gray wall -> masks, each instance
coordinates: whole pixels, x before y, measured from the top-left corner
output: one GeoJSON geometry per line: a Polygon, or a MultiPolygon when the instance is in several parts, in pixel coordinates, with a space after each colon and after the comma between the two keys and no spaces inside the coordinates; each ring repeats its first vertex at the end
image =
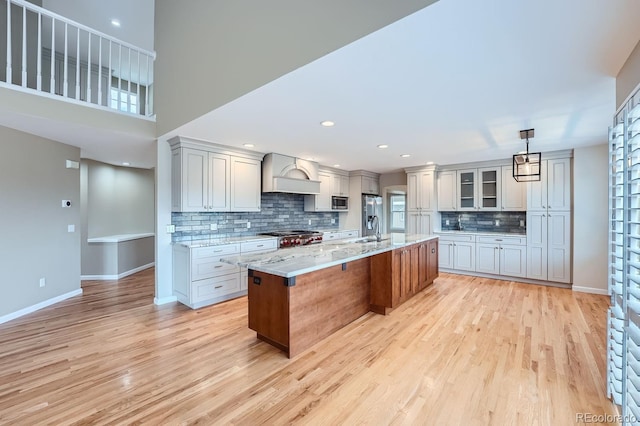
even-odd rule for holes
{"type": "Polygon", "coordinates": [[[605,294],[607,287],[608,213],[608,144],[603,144],[574,150],[573,171],[574,201],[573,224],[573,288],[586,288],[605,294]]]}
{"type": "Polygon", "coordinates": [[[193,0],[187,1],[155,0],[155,47],[157,54],[155,65],[155,93],[162,94],[155,99],[155,110],[158,120],[158,136],[162,135],[277,78],[395,21],[431,4],[435,0],[407,0],[400,2],[384,0],[328,0],[317,2],[290,0],[243,0],[227,1],[193,0]],[[175,25],[183,22],[189,25],[175,25]]]}
{"type": "Polygon", "coordinates": [[[616,110],[623,103],[629,94],[637,87],[640,82],[640,41],[639,41],[621,69],[616,79],[616,110]]]}
{"type": "Polygon", "coordinates": [[[153,262],[154,256],[153,237],[135,242],[111,243],[88,243],[87,238],[126,234],[155,233],[155,179],[153,170],[115,166],[91,160],[83,159],[81,163],[82,221],[81,231],[82,239],[82,276],[109,275],[116,275],[153,262]]]}
{"type": "Polygon", "coordinates": [[[80,289],[80,182],[79,169],[65,169],[65,159],[80,161],[80,149],[0,126],[0,144],[2,148],[0,159],[0,222],[3,228],[0,252],[0,292],[4,295],[0,299],[0,317],[58,296],[80,289]],[[62,199],[73,200],[72,208],[61,208],[62,199]],[[69,224],[76,225],[76,233],[66,232],[69,224]],[[38,280],[46,277],[46,286],[40,289],[38,280]]]}

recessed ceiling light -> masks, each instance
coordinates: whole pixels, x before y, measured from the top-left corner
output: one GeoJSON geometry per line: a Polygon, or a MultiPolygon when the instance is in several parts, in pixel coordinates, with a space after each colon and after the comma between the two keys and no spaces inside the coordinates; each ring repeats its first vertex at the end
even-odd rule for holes
{"type": "Polygon", "coordinates": [[[340,164],[334,164],[333,167],[337,167],[336,168],[340,167],[340,164]]]}
{"type": "Polygon", "coordinates": [[[120,21],[117,19],[113,19],[112,18],[111,23],[114,27],[120,27],[121,25],[120,21]]]}
{"type": "Polygon", "coordinates": [[[308,161],[314,161],[316,160],[312,157],[309,157],[305,159],[308,161]]]}
{"type": "Polygon", "coordinates": [[[388,148],[388,145],[384,144],[381,144],[376,146],[380,149],[384,149],[388,148]]]}
{"type": "Polygon", "coordinates": [[[320,124],[325,127],[331,127],[335,125],[334,121],[326,120],[324,122],[323,120],[320,124]]]}
{"type": "Polygon", "coordinates": [[[122,165],[125,166],[130,166],[130,163],[128,162],[123,162],[122,165]]]}
{"type": "Polygon", "coordinates": [[[253,148],[255,145],[251,143],[246,143],[244,144],[243,145],[243,146],[249,148],[253,148]]]}
{"type": "Polygon", "coordinates": [[[435,163],[432,161],[430,161],[425,164],[429,165],[433,165],[435,163]]]}
{"type": "Polygon", "coordinates": [[[411,157],[410,156],[410,154],[401,154],[400,157],[405,158],[411,157]]]}

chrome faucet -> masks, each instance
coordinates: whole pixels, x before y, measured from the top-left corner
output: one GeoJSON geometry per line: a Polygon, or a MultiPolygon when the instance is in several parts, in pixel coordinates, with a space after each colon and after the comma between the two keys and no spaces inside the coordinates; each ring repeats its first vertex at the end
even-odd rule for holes
{"type": "Polygon", "coordinates": [[[380,228],[379,219],[377,215],[374,215],[372,219],[372,228],[375,227],[375,231],[376,240],[377,242],[381,242],[381,237],[380,228]]]}
{"type": "Polygon", "coordinates": [[[463,227],[461,219],[461,215],[458,215],[458,230],[462,231],[463,229],[463,227]]]}

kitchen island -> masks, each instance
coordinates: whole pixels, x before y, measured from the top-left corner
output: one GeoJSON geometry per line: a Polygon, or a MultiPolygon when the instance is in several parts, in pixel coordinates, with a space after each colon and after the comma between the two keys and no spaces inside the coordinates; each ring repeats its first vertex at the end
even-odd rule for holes
{"type": "Polygon", "coordinates": [[[431,283],[437,276],[437,236],[426,235],[388,234],[379,242],[373,241],[351,240],[284,249],[269,253],[232,257],[222,261],[249,268],[248,285],[248,307],[249,327],[256,332],[258,338],[284,351],[290,359],[317,343],[329,335],[370,311],[386,314],[431,283]]]}

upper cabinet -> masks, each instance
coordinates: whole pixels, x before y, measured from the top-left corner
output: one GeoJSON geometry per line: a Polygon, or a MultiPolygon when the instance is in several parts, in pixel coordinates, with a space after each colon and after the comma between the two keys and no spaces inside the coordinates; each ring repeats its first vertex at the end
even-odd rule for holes
{"type": "Polygon", "coordinates": [[[366,176],[362,175],[362,193],[367,194],[380,195],[380,191],[378,178],[375,178],[370,176],[366,176]]]}
{"type": "Polygon", "coordinates": [[[320,194],[305,195],[304,206],[304,210],[314,212],[331,211],[332,204],[331,200],[334,182],[334,175],[328,171],[320,169],[318,173],[318,178],[320,182],[320,194]]]}
{"type": "Polygon", "coordinates": [[[501,170],[502,172],[501,203],[501,210],[506,211],[526,211],[527,207],[527,186],[525,183],[517,182],[513,177],[513,166],[502,166],[501,170]]]}
{"type": "Polygon", "coordinates": [[[570,158],[560,158],[556,159],[543,160],[541,164],[541,180],[537,182],[527,182],[527,206],[529,210],[536,211],[543,211],[547,210],[560,211],[571,211],[571,181],[570,158]]]}
{"type": "Polygon", "coordinates": [[[196,141],[181,137],[175,137],[169,141],[172,148],[172,212],[193,212],[260,211],[261,189],[261,154],[242,150],[235,151],[223,146],[202,141],[196,141]]]}
{"type": "Polygon", "coordinates": [[[349,196],[349,176],[341,174],[333,174],[332,181],[333,179],[332,194],[334,196],[349,196]]]}
{"type": "Polygon", "coordinates": [[[430,211],[436,209],[435,172],[434,168],[421,170],[411,171],[407,171],[407,201],[406,207],[408,211],[415,210],[425,210],[430,211]]]}
{"type": "Polygon", "coordinates": [[[443,170],[438,172],[438,189],[437,198],[439,211],[526,211],[526,185],[517,182],[512,178],[512,166],[491,166],[493,167],[470,168],[451,170],[443,170]]]}

